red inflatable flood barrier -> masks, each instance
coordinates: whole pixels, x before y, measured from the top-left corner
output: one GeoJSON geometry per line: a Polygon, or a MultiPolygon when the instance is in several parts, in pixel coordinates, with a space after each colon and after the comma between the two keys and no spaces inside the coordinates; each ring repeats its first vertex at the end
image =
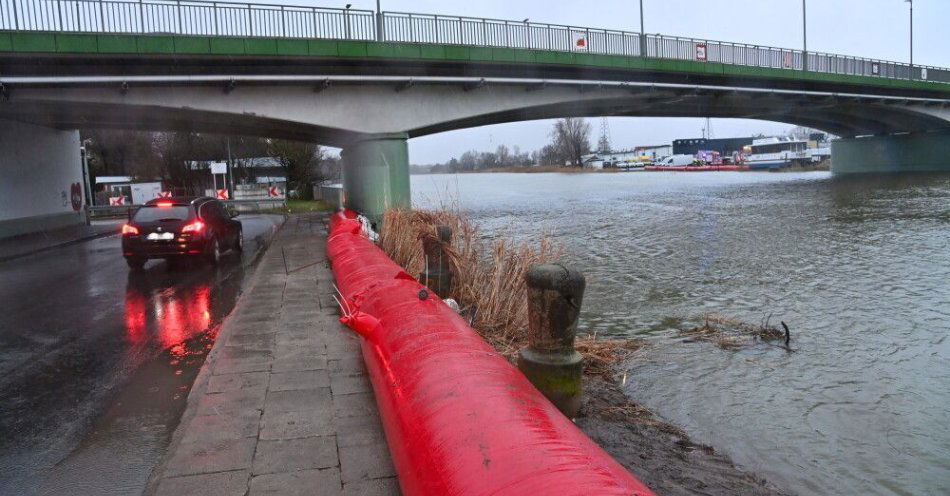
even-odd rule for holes
{"type": "Polygon", "coordinates": [[[402,492],[405,496],[424,495],[649,495],[653,494],[566,418],[506,359],[492,349],[468,324],[437,297],[412,278],[363,235],[351,211],[333,215],[327,252],[348,313],[341,320],[362,335],[362,348],[402,492]]]}

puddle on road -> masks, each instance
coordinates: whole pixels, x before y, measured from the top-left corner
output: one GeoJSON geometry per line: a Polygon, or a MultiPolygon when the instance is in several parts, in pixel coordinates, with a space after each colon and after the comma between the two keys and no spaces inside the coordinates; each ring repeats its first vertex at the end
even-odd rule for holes
{"type": "Polygon", "coordinates": [[[200,369],[215,340],[218,329],[214,328],[165,350],[135,373],[131,379],[91,428],[89,434],[69,456],[50,470],[38,494],[128,494],[141,492],[147,483],[152,468],[159,462],[184,410],[187,396],[200,369]]]}

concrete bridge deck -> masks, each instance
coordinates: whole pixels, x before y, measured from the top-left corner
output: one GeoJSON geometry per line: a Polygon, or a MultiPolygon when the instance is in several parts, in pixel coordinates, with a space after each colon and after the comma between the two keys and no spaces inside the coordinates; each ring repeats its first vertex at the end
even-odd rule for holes
{"type": "MultiPolygon", "coordinates": [[[[343,148],[346,205],[378,221],[387,206],[409,206],[408,139],[453,130],[502,123],[551,118],[617,116],[745,118],[773,121],[819,129],[843,138],[831,146],[835,173],[946,170],[950,127],[950,69],[774,47],[584,27],[443,15],[189,1],[172,4],[154,0],[0,0],[0,119],[7,120],[5,133],[68,139],[63,145],[39,147],[30,139],[0,139],[0,162],[9,155],[12,169],[56,148],[66,156],[80,129],[107,128],[245,135],[308,141],[343,148]]],[[[17,180],[29,185],[29,175],[20,173],[17,180]]]]}
{"type": "Polygon", "coordinates": [[[250,286],[224,324],[189,396],[188,406],[162,465],[153,473],[149,493],[161,496],[187,494],[241,495],[398,495],[399,491],[371,387],[366,375],[357,337],[338,323],[332,295],[332,275],[325,262],[325,214],[291,216],[263,258],[250,286]]]}

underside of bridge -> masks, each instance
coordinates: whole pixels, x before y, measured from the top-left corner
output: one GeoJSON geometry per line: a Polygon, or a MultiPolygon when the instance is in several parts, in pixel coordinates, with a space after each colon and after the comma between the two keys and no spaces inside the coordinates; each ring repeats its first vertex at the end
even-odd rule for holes
{"type": "Polygon", "coordinates": [[[870,95],[673,84],[632,84],[586,81],[551,81],[469,78],[328,78],[282,80],[199,78],[178,81],[138,80],[122,82],[106,80],[21,83],[0,102],[0,118],[59,129],[102,128],[153,130],[179,130],[273,137],[309,141],[344,148],[347,202],[378,219],[386,206],[409,206],[407,139],[451,130],[508,122],[574,116],[722,117],[768,120],[815,128],[849,139],[835,146],[834,168],[836,172],[858,172],[864,170],[929,170],[950,168],[941,147],[950,128],[950,109],[940,99],[914,99],[870,95]],[[890,165],[886,168],[876,161],[885,157],[890,165]],[[880,153],[882,146],[891,152],[880,153]],[[921,153],[909,153],[909,147],[921,153]]]}
{"type": "Polygon", "coordinates": [[[182,78],[148,77],[134,79],[108,78],[35,78],[5,85],[0,108],[0,118],[55,129],[104,128],[179,131],[262,136],[307,141],[344,148],[347,202],[377,220],[388,206],[409,206],[407,138],[491,124],[571,116],[719,117],[767,120],[812,127],[849,139],[834,146],[834,171],[855,172],[866,170],[929,170],[950,168],[950,161],[942,161],[946,132],[950,130],[950,109],[944,99],[890,97],[885,95],[785,90],[724,86],[572,80],[560,81],[506,78],[440,77],[401,78],[397,77],[195,77],[182,78]],[[877,162],[887,156],[888,168],[877,162]],[[908,154],[909,147],[921,152],[908,154]],[[914,138],[892,138],[897,134],[914,138]]]}

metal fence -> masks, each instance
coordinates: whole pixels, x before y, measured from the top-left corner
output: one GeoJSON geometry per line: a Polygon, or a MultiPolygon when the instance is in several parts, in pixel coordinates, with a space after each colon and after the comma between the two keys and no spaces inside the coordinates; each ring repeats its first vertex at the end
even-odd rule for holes
{"type": "Polygon", "coordinates": [[[0,0],[0,30],[135,34],[175,34],[221,36],[307,38],[371,40],[376,38],[375,15],[372,11],[345,9],[187,0],[0,0]]]}
{"type": "MultiPolygon", "coordinates": [[[[239,212],[245,213],[250,212],[267,212],[286,208],[287,203],[286,198],[264,198],[260,199],[240,200],[225,200],[221,202],[239,212]]],[[[95,206],[85,206],[88,218],[93,219],[124,218],[128,218],[143,205],[127,205],[119,206],[97,205],[95,206]]]]}
{"type": "Polygon", "coordinates": [[[374,40],[411,43],[434,43],[473,46],[530,49],[547,51],[648,57],[797,70],[898,79],[924,80],[950,83],[950,69],[839,55],[754,45],[604,29],[543,23],[397,12],[376,13],[367,10],[343,9],[193,0],[0,0],[0,30],[94,33],[179,34],[189,35],[374,40]]]}

